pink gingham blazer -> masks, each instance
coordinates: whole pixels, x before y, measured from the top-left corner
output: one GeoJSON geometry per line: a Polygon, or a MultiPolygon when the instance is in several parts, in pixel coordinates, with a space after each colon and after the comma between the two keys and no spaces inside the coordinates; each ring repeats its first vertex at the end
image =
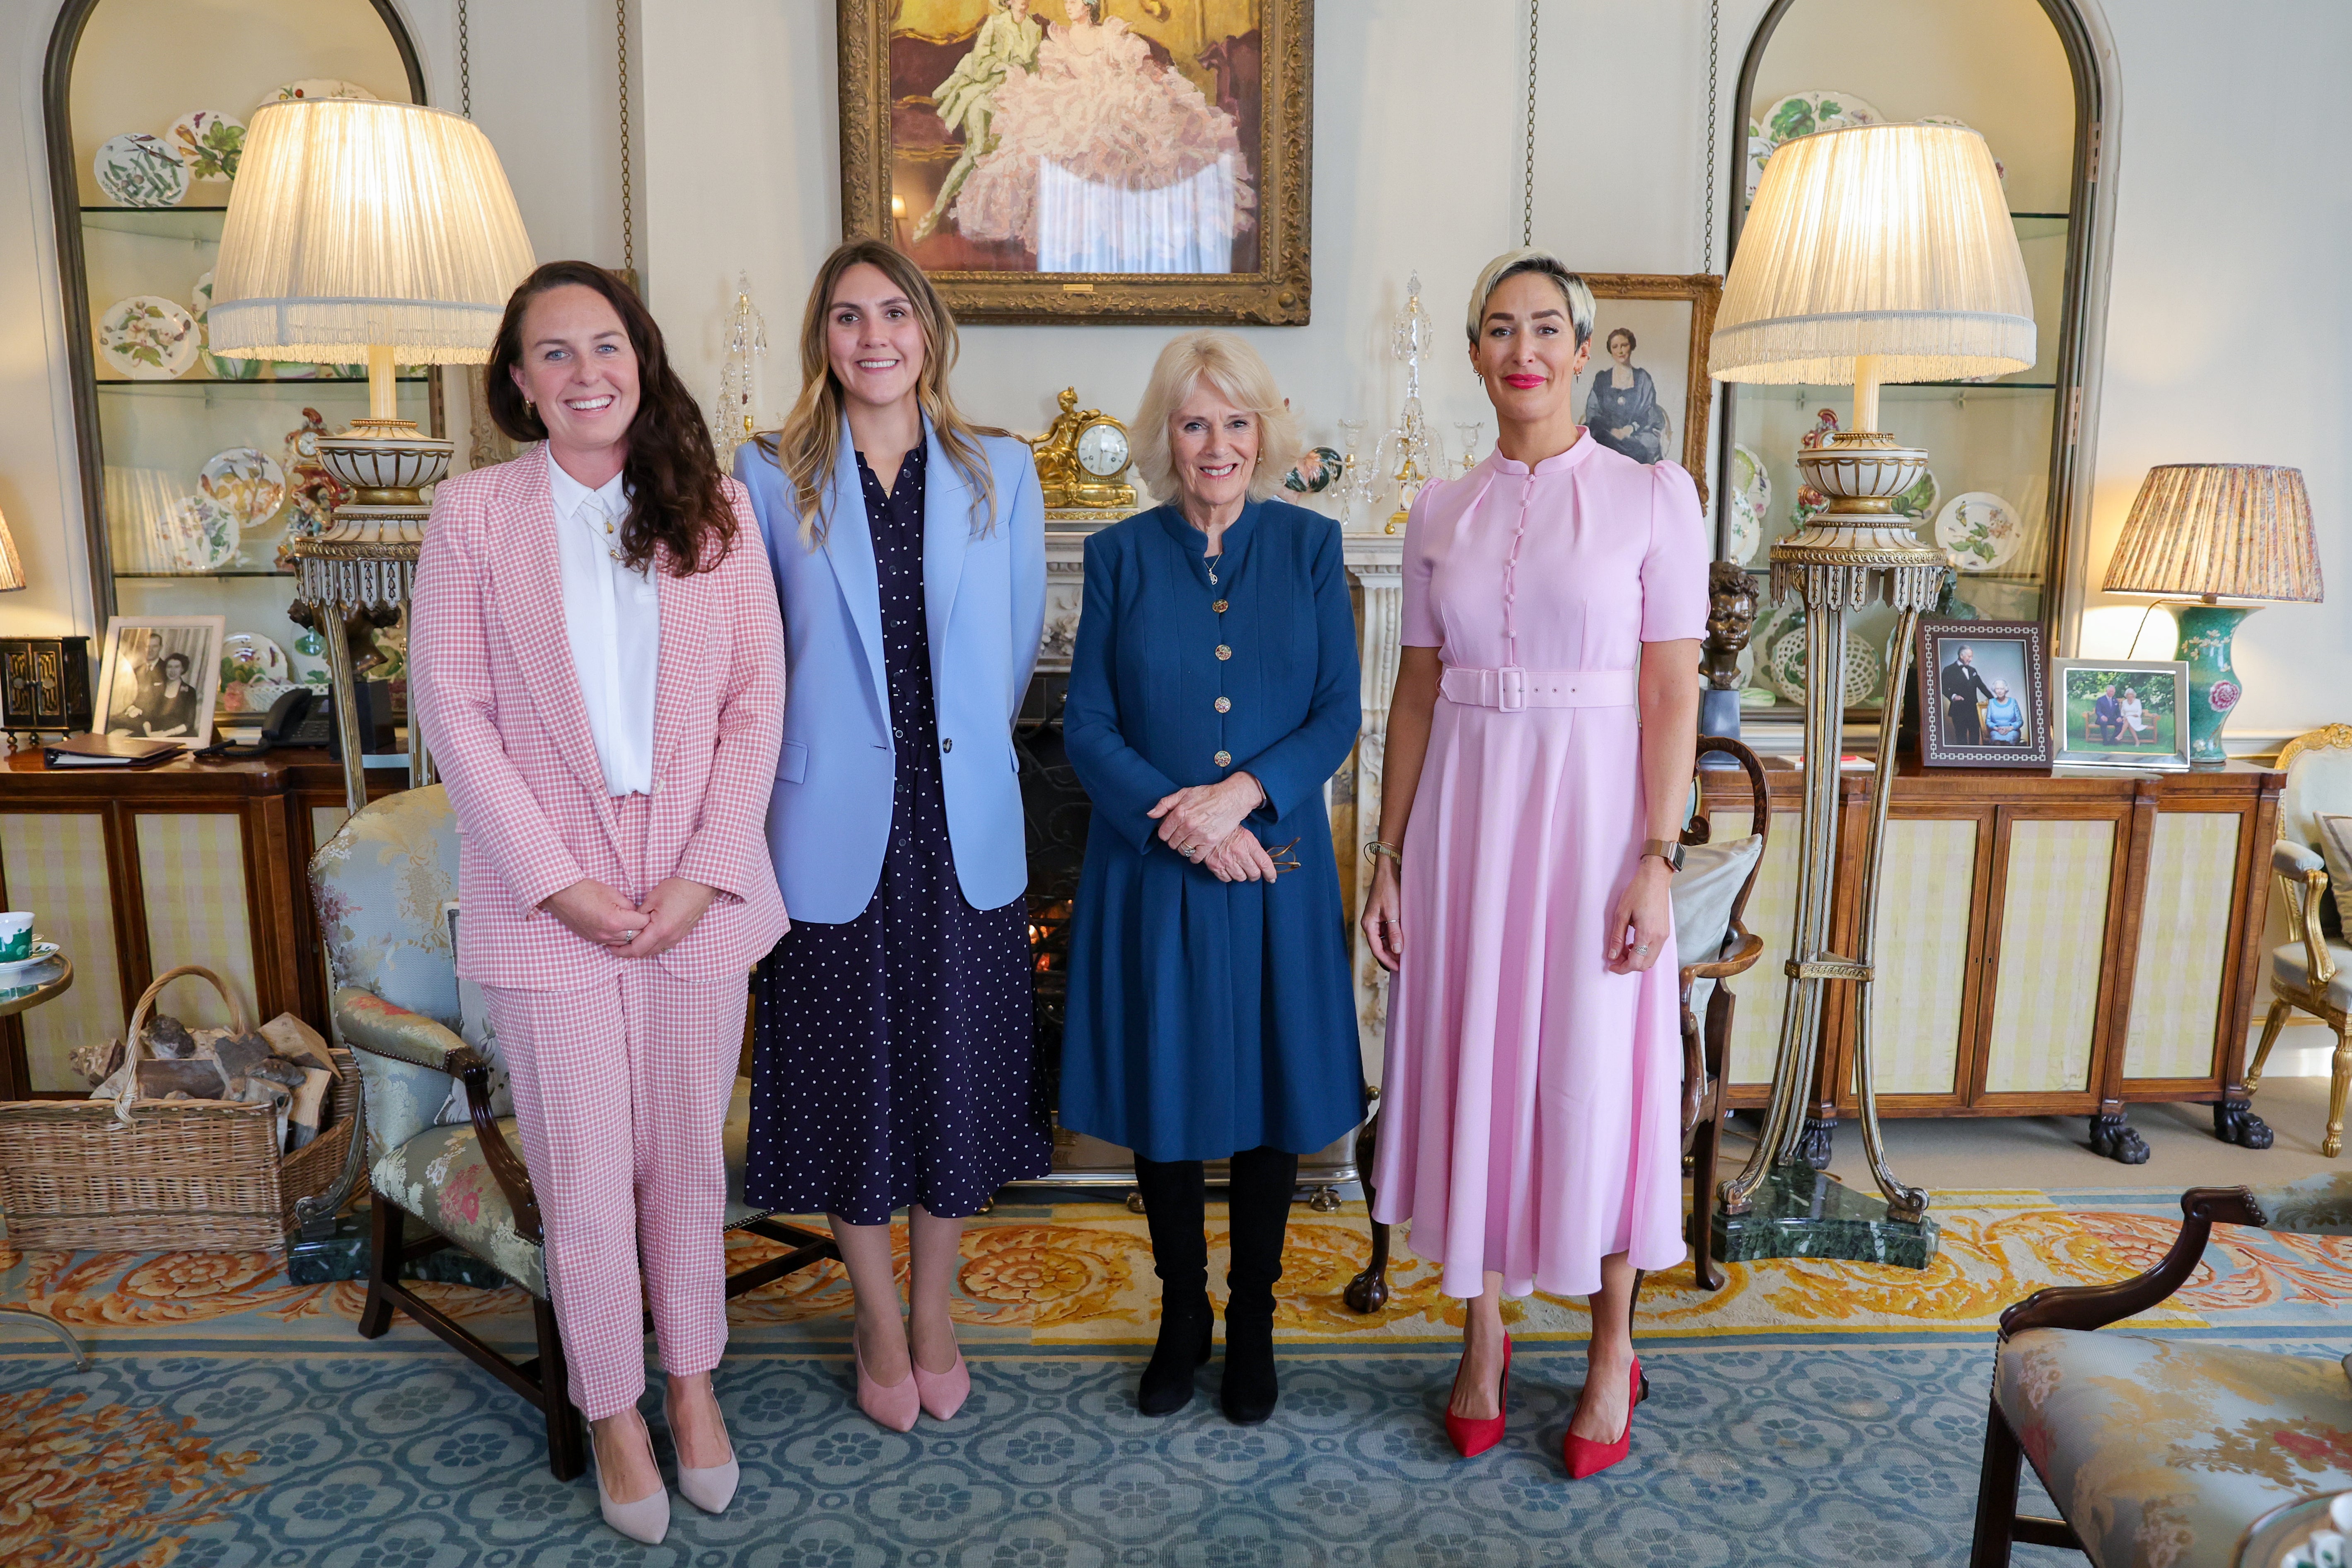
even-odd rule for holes
{"type": "MultiPolygon", "coordinates": [[[[412,595],[411,695],[456,814],[460,842],[458,974],[483,984],[542,992],[592,985],[628,962],[577,936],[538,905],[585,877],[627,891],[636,875],[620,863],[612,809],[567,638],[545,445],[508,463],[468,472],[438,486],[412,595]]],[[[654,961],[678,980],[739,981],[788,925],[763,832],[781,742],[783,676],[781,621],[759,526],[742,486],[722,480],[739,530],[728,556],[717,569],[680,577],[655,563],[661,625],[644,889],[673,875],[711,886],[719,894],[687,936],[654,961]]]]}

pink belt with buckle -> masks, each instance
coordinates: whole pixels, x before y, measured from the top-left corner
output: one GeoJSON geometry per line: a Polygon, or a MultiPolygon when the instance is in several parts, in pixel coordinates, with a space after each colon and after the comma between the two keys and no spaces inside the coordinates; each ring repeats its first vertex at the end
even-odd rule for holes
{"type": "Polygon", "coordinates": [[[1491,668],[1454,667],[1443,671],[1440,691],[1445,699],[1458,704],[1513,711],[1532,708],[1586,708],[1634,706],[1637,702],[1637,671],[1628,670],[1545,671],[1512,667],[1491,668]]]}

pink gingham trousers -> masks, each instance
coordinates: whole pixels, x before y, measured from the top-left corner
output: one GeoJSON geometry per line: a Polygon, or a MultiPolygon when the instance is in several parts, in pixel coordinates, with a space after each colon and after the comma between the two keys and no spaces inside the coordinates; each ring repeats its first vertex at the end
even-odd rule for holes
{"type": "MultiPolygon", "coordinates": [[[[678,981],[653,961],[611,958],[608,974],[592,986],[552,992],[482,987],[498,1047],[509,1074],[523,1152],[541,1209],[550,1294],[566,1351],[571,1400],[592,1421],[631,1408],[645,1390],[642,1301],[650,1301],[662,1367],[671,1376],[689,1376],[714,1369],[725,1346],[722,1131],[743,1038],[748,982],[678,981]]],[[[642,867],[649,800],[636,795],[614,801],[624,865],[642,867]]],[[[650,889],[632,884],[615,890],[637,900],[650,889]]]]}

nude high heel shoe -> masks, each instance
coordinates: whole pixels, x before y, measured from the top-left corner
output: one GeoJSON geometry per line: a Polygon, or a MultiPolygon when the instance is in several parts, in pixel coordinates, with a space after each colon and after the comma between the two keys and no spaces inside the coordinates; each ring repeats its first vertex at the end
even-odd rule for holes
{"type": "MultiPolygon", "coordinates": [[[[856,1337],[853,1330],[853,1355],[856,1365],[858,1405],[868,1416],[886,1428],[902,1433],[912,1429],[921,1410],[919,1392],[913,1371],[896,1384],[885,1385],[875,1380],[867,1372],[856,1337]]],[[[914,1363],[909,1353],[910,1370],[914,1363]]]]}
{"type": "MultiPolygon", "coordinates": [[[[719,1467],[688,1468],[683,1461],[681,1446],[677,1472],[677,1491],[702,1510],[715,1515],[725,1512],[740,1483],[740,1466],[732,1456],[730,1440],[729,1459],[719,1467]]],[[[668,1394],[665,1393],[665,1414],[672,1430],[675,1442],[678,1424],[669,1405],[668,1394]]]]}
{"type": "Polygon", "coordinates": [[[968,1366],[959,1348],[956,1363],[948,1372],[938,1373],[928,1372],[910,1355],[910,1363],[922,1410],[937,1420],[945,1421],[953,1417],[966,1402],[971,1389],[968,1366]]]}
{"type": "MultiPolygon", "coordinates": [[[[625,1503],[616,1501],[605,1488],[600,1462],[594,1459],[594,1443],[590,1445],[600,1509],[604,1522],[614,1531],[645,1545],[659,1544],[665,1537],[671,1520],[667,1489],[660,1487],[645,1498],[625,1503]]],[[[650,1436],[640,1415],[637,1418],[638,1430],[646,1435],[646,1452],[651,1453],[650,1436]]]]}

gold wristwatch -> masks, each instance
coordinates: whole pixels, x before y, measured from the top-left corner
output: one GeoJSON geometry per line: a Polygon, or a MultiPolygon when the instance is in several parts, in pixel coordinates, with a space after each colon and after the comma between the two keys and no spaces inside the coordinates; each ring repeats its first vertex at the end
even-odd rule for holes
{"type": "Polygon", "coordinates": [[[1377,840],[1366,843],[1363,853],[1367,861],[1376,861],[1378,858],[1385,857],[1397,863],[1401,867],[1402,861],[1399,847],[1377,840]]]}
{"type": "Polygon", "coordinates": [[[1683,867],[1685,858],[1685,847],[1680,842],[1653,838],[1643,841],[1640,857],[1654,856],[1663,860],[1670,873],[1678,873],[1683,867]]]}

